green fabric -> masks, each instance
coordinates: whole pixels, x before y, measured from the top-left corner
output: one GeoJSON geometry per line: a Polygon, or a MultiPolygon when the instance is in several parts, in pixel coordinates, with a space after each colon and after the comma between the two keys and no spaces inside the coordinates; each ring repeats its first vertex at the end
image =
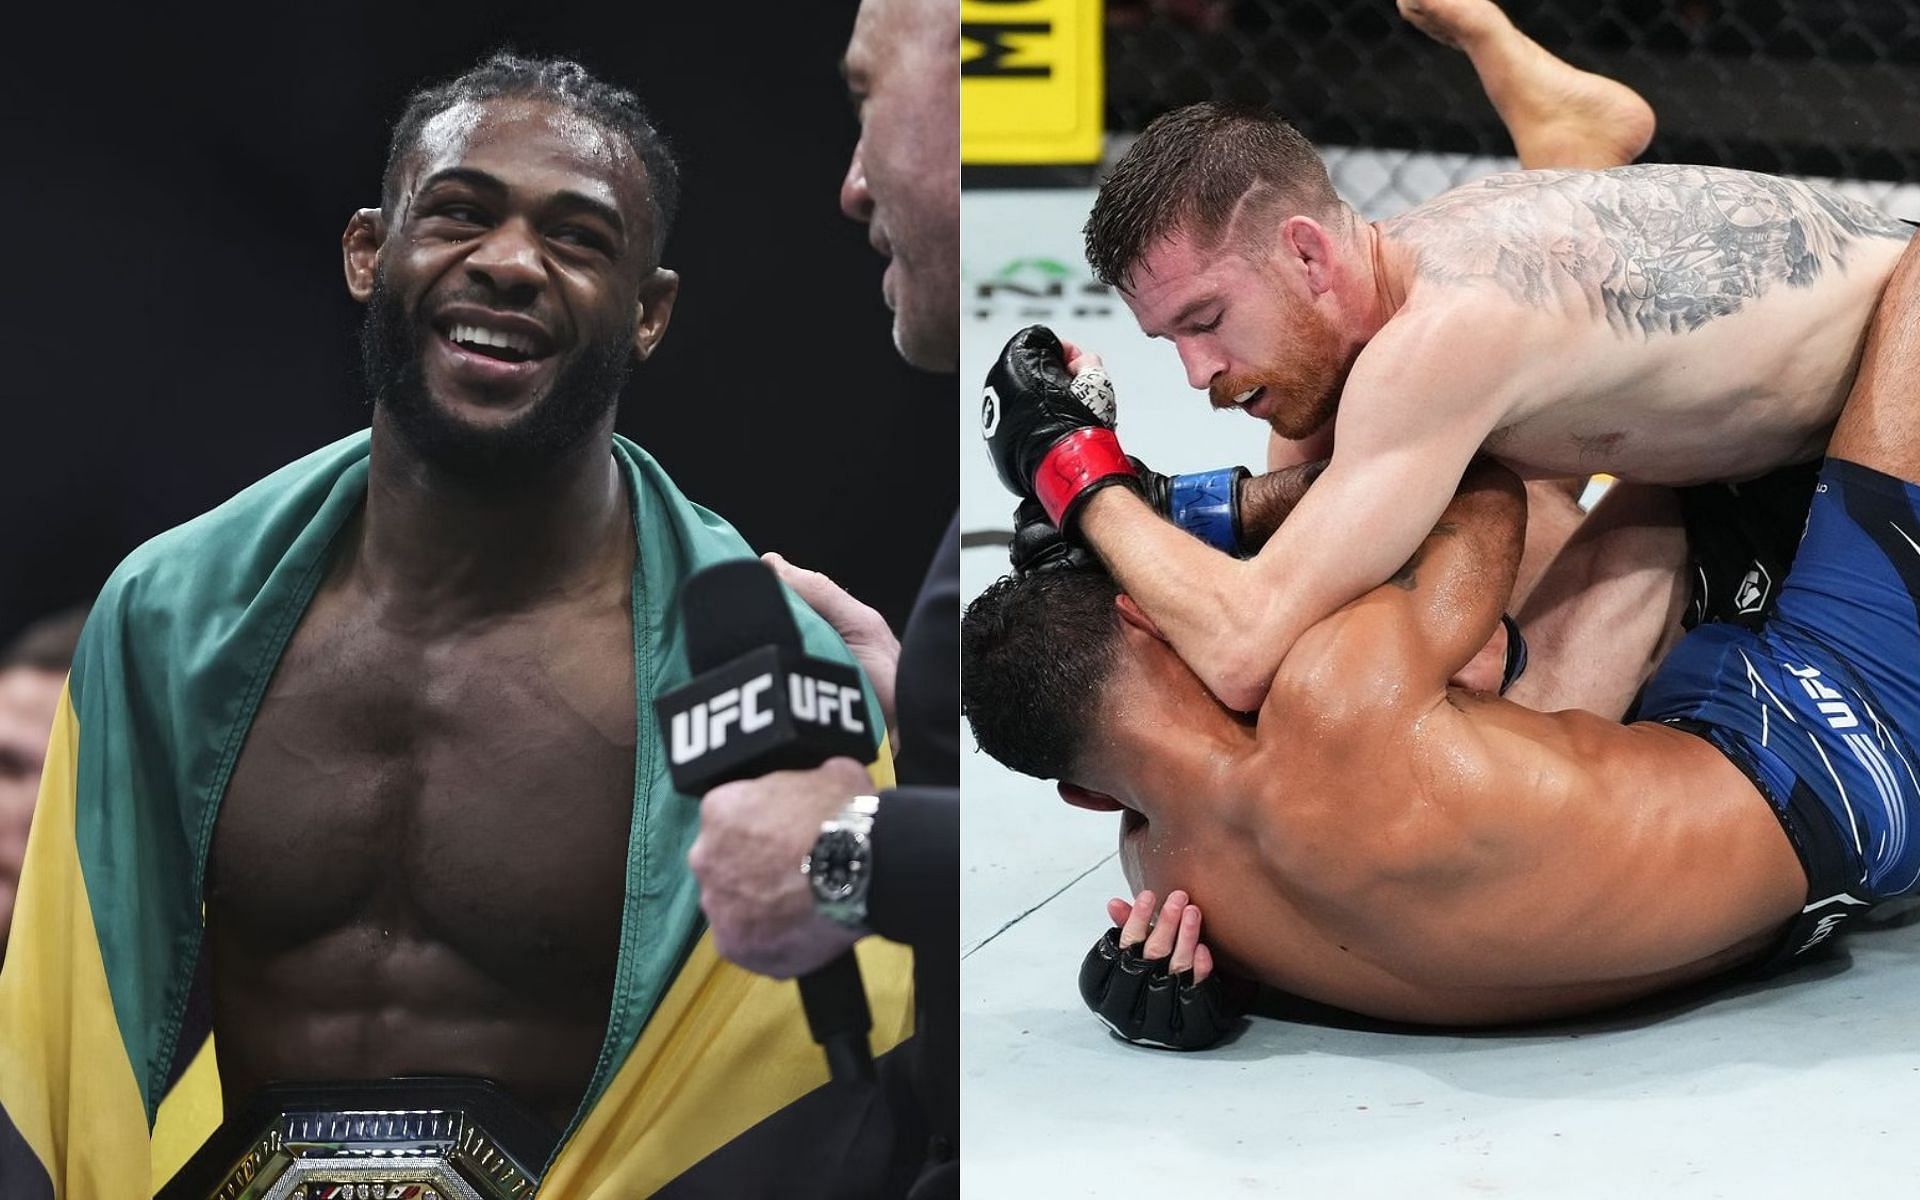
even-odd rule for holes
{"type": "MultiPolygon", "coordinates": [[[[364,430],[283,468],[214,510],[143,545],[107,582],[89,620],[72,671],[70,690],[80,731],[75,834],[115,1010],[151,1121],[169,1081],[202,939],[201,887],[219,804],[259,702],[285,647],[327,569],[333,540],[365,498],[370,438],[364,430]]],[[[681,580],[704,565],[753,553],[728,523],[683,496],[651,457],[628,440],[615,437],[613,451],[624,469],[633,505],[637,554],[632,597],[638,734],[630,858],[611,1020],[598,1066],[581,1111],[589,1110],[636,1040],[701,928],[697,888],[684,862],[697,827],[697,802],[673,789],[652,716],[652,698],[689,678],[676,602],[681,580]]],[[[809,653],[844,662],[852,660],[836,634],[789,592],[809,653]]],[[[871,728],[885,728],[869,689],[871,728]]]]}

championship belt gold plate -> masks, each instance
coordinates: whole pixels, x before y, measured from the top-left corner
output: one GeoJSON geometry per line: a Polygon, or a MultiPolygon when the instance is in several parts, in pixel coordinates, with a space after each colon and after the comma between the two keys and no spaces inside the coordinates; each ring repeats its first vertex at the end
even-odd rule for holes
{"type": "Polygon", "coordinates": [[[363,1083],[276,1084],[262,1089],[219,1129],[159,1194],[158,1200],[530,1200],[556,1139],[548,1127],[489,1081],[446,1077],[409,1077],[363,1083]]]}

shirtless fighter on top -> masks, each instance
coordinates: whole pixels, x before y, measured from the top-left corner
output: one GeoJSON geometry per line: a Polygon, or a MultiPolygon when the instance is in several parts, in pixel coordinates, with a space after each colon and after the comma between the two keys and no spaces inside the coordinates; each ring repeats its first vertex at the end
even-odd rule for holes
{"type": "MultiPolygon", "coordinates": [[[[1390,221],[1367,223],[1339,200],[1312,146],[1276,116],[1208,104],[1175,111],[1150,125],[1102,186],[1086,231],[1094,273],[1119,288],[1146,334],[1173,340],[1194,386],[1308,444],[1302,458],[1331,449],[1331,463],[1277,536],[1251,561],[1226,565],[1134,499],[1134,474],[1112,433],[1074,406],[1046,416],[991,399],[986,408],[993,461],[1010,488],[1041,501],[1056,524],[1092,545],[1216,696],[1242,712],[1256,709],[1277,666],[1302,630],[1392,574],[1435,524],[1469,459],[1484,448],[1526,476],[1610,473],[1635,482],[1674,485],[1749,478],[1818,456],[1853,375],[1867,318],[1911,230],[1876,210],[1814,185],[1731,170],[1677,165],[1520,172],[1468,184],[1390,221]]],[[[1000,401],[1059,358],[1052,340],[1022,334],[988,380],[1000,401]]]]}
{"type": "MultiPolygon", "coordinates": [[[[1913,770],[1920,744],[1920,409],[1910,399],[1920,368],[1920,246],[1903,257],[1869,330],[1856,382],[1834,433],[1797,560],[1764,630],[1709,624],[1684,638],[1649,684],[1641,722],[1626,726],[1580,711],[1541,713],[1446,682],[1492,635],[1518,560],[1525,507],[1517,478],[1487,459],[1472,468],[1412,560],[1391,580],[1310,627],[1289,649],[1254,722],[1222,706],[1106,573],[1087,565],[1030,571],[999,582],[970,606],[962,629],[964,704],[982,748],[1013,769],[1058,780],[1069,802],[1125,812],[1121,860],[1135,887],[1191,886],[1194,906],[1163,915],[1162,956],[1177,927],[1187,961],[1195,964],[1200,904],[1222,961],[1266,983],[1378,1017],[1455,1025],[1541,1018],[1605,1006],[1771,955],[1784,962],[1827,942],[1850,915],[1920,888],[1920,781],[1913,770]]],[[[1216,1030],[1166,979],[1107,1006],[1114,979],[1139,981],[1139,959],[1108,953],[1108,978],[1096,953],[1089,997],[1126,1033],[1157,1011],[1159,1040],[1198,1045],[1216,1030]]]]}

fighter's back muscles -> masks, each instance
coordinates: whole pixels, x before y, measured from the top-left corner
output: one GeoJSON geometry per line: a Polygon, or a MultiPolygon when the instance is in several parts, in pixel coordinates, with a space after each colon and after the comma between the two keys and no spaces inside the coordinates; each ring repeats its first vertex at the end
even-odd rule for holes
{"type": "Polygon", "coordinates": [[[1765,803],[1732,765],[1698,738],[1651,725],[1625,729],[1581,713],[1548,715],[1445,689],[1444,682],[1488,635],[1518,557],[1523,506],[1511,475],[1480,465],[1407,571],[1303,635],[1281,670],[1261,717],[1261,751],[1244,776],[1263,798],[1252,814],[1254,850],[1238,865],[1272,936],[1235,925],[1231,904],[1207,904],[1214,937],[1259,976],[1317,998],[1378,1015],[1431,1022],[1484,1022],[1552,1015],[1619,1001],[1722,969],[1757,952],[1805,898],[1800,865],[1765,803]]]}
{"type": "Polygon", "coordinates": [[[1486,448],[1529,474],[1582,474],[1601,469],[1638,482],[1674,485],[1744,478],[1817,455],[1845,396],[1868,317],[1910,229],[1876,210],[1814,185],[1722,168],[1641,165],[1598,172],[1540,171],[1501,175],[1459,188],[1379,227],[1381,237],[1413,261],[1403,316],[1435,305],[1477,307],[1490,320],[1500,299],[1540,318],[1542,326],[1515,326],[1499,357],[1506,371],[1529,374],[1486,448]]]}

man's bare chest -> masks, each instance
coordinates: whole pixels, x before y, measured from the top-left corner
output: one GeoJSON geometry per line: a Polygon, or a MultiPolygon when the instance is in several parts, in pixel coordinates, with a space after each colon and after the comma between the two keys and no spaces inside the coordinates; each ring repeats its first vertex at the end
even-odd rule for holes
{"type": "Polygon", "coordinates": [[[215,828],[209,906],[265,956],[359,925],[449,948],[485,972],[511,974],[524,970],[609,971],[617,943],[632,807],[635,719],[630,627],[623,608],[494,623],[458,637],[419,640],[318,602],[282,659],[243,746],[215,828]]]}

